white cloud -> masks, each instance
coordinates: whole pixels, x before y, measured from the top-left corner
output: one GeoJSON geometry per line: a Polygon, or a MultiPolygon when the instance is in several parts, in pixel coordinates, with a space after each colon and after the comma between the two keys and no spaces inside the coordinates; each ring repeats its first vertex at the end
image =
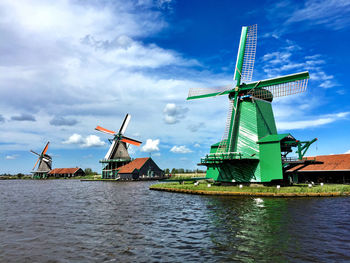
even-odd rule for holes
{"type": "Polygon", "coordinates": [[[86,137],[83,144],[82,143],[82,147],[95,147],[104,146],[105,144],[105,142],[100,140],[100,138],[98,136],[94,135],[90,135],[86,137]]]}
{"type": "Polygon", "coordinates": [[[4,158],[7,160],[12,160],[17,159],[18,155],[16,154],[14,155],[8,155],[4,158]]]}
{"type": "Polygon", "coordinates": [[[79,134],[75,133],[76,134],[71,135],[67,140],[62,142],[64,144],[76,144],[84,148],[95,147],[104,146],[105,144],[105,142],[101,141],[99,137],[95,135],[90,135],[85,138],[83,138],[83,136],[79,134]]]}
{"type": "Polygon", "coordinates": [[[319,87],[325,88],[325,89],[334,87],[339,85],[332,74],[326,74],[322,66],[325,64],[327,64],[320,54],[309,55],[302,58],[301,54],[301,48],[289,40],[287,39],[284,45],[282,45],[278,51],[271,52],[264,55],[262,59],[264,63],[263,69],[266,74],[268,78],[274,77],[282,75],[294,73],[295,71],[299,72],[307,70],[310,71],[310,80],[318,83],[319,87]]]}
{"type": "Polygon", "coordinates": [[[191,150],[185,146],[183,145],[181,146],[173,146],[170,151],[174,153],[189,153],[193,151],[191,150]]]}
{"type": "Polygon", "coordinates": [[[199,143],[195,143],[194,146],[195,147],[197,148],[201,146],[200,145],[199,143]]]}
{"type": "Polygon", "coordinates": [[[347,0],[326,0],[322,1],[312,0],[306,0],[303,7],[298,6],[296,10],[290,14],[290,18],[287,20],[287,24],[299,22],[309,22],[310,25],[323,25],[331,29],[337,30],[345,27],[350,24],[349,12],[350,14],[350,2],[347,0]]]}
{"type": "Polygon", "coordinates": [[[343,113],[334,114],[330,114],[323,117],[320,117],[316,119],[311,120],[291,121],[286,122],[282,121],[281,122],[277,122],[277,128],[280,130],[290,130],[303,129],[320,126],[337,121],[337,120],[342,119],[346,117],[350,114],[350,112],[341,112],[343,113]]]}
{"type": "Polygon", "coordinates": [[[178,106],[174,103],[167,103],[163,111],[164,115],[164,119],[165,123],[170,124],[174,124],[178,122],[185,117],[185,114],[189,111],[187,110],[189,109],[178,106]]]}
{"type": "Polygon", "coordinates": [[[344,153],[346,154],[350,154],[350,150],[349,150],[344,153]]]}
{"type": "Polygon", "coordinates": [[[160,142],[160,140],[158,139],[154,140],[150,139],[148,139],[147,138],[146,143],[141,149],[141,151],[146,152],[152,152],[159,151],[159,147],[158,146],[160,142]]]}
{"type": "Polygon", "coordinates": [[[64,144],[78,144],[83,143],[84,139],[83,138],[80,134],[75,133],[69,137],[66,141],[62,142],[64,144]]]}

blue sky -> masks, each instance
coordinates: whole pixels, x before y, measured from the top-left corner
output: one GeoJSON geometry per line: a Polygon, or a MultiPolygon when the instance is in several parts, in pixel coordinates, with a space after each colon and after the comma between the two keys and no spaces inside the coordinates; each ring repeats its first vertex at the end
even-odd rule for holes
{"type": "Polygon", "coordinates": [[[130,147],[132,157],[152,156],[161,168],[183,167],[192,169],[209,150],[210,145],[220,140],[223,135],[228,106],[227,97],[185,101],[189,88],[214,86],[232,83],[241,26],[258,24],[258,41],[253,81],[307,70],[311,73],[307,93],[274,100],[273,105],[278,128],[281,133],[289,132],[302,141],[316,137],[320,140],[309,149],[309,155],[333,154],[350,152],[350,95],[346,80],[349,73],[350,1],[238,1],[181,1],[177,0],[103,1],[76,1],[60,0],[53,2],[41,0],[21,1],[3,0],[0,4],[0,128],[0,173],[30,172],[36,158],[28,150],[41,151],[46,142],[50,141],[49,153],[53,158],[53,167],[89,167],[100,171],[98,160],[103,158],[109,146],[108,136],[94,130],[96,124],[114,130],[118,130],[126,113],[133,115],[125,135],[145,142],[139,147],[130,147]]]}

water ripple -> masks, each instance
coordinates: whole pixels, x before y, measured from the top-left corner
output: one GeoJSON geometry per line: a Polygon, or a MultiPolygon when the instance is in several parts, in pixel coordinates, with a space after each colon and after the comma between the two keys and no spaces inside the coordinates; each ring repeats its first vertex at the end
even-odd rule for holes
{"type": "Polygon", "coordinates": [[[29,181],[0,181],[0,262],[256,262],[350,262],[350,198],[318,198],[288,199],[198,196],[152,191],[148,190],[150,182],[129,182],[122,183],[98,182],[83,182],[72,180],[61,180],[29,181]]]}

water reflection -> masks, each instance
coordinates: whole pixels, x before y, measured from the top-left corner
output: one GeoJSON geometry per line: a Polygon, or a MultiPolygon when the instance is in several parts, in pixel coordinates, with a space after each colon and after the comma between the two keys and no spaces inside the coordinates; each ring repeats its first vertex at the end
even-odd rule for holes
{"type": "MultiPolygon", "coordinates": [[[[341,215],[332,207],[332,203],[350,203],[347,198],[317,199],[282,199],[260,198],[212,198],[207,200],[207,205],[210,215],[210,219],[215,229],[212,234],[211,239],[214,245],[213,252],[217,258],[224,258],[228,261],[235,260],[246,262],[254,261],[265,262],[300,262],[319,262],[328,259],[340,258],[348,260],[350,255],[349,244],[349,225],[343,217],[345,214],[344,210],[350,212],[348,207],[342,207],[341,215]],[[335,225],[331,221],[340,222],[335,225]],[[339,237],[334,233],[340,233],[339,237]]],[[[345,215],[348,220],[349,215],[345,215]]]]}

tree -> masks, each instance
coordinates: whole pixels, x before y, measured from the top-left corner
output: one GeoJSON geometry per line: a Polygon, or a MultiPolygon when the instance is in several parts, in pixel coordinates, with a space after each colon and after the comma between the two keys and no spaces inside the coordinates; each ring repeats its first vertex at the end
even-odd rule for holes
{"type": "Polygon", "coordinates": [[[96,175],[97,173],[91,170],[93,169],[89,168],[85,168],[84,171],[86,175],[96,175]]]}

